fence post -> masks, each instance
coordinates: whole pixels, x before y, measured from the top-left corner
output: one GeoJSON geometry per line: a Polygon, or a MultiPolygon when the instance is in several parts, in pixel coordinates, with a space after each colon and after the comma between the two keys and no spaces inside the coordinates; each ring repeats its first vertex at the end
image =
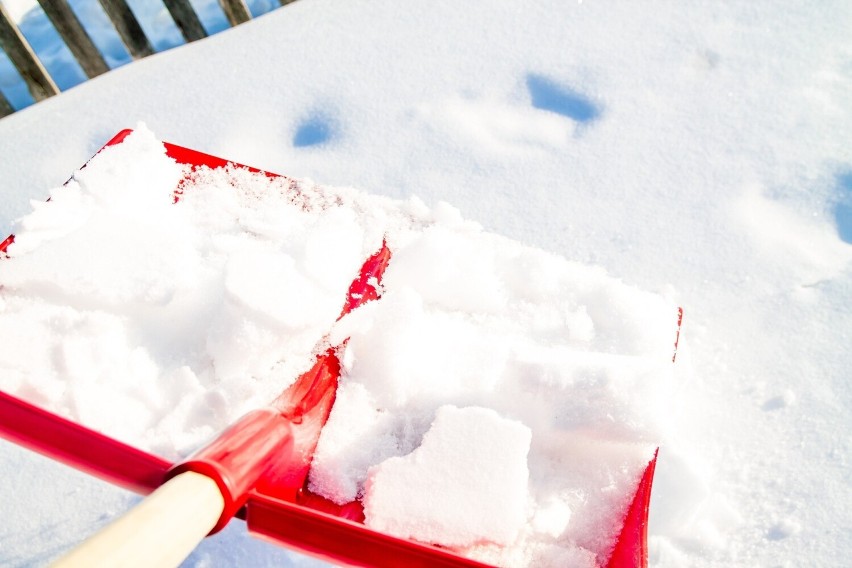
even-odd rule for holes
{"type": "Polygon", "coordinates": [[[98,0],[131,55],[135,59],[143,58],[154,53],[153,49],[138,21],[130,9],[125,0],[98,0]]]}
{"type": "Polygon", "coordinates": [[[0,2],[0,44],[26,83],[31,94],[37,102],[59,93],[58,88],[34,53],[31,47],[10,18],[2,2],[0,2]]]}
{"type": "Polygon", "coordinates": [[[0,118],[7,116],[15,112],[14,109],[9,102],[4,93],[0,90],[0,118]]]}
{"type": "Polygon", "coordinates": [[[95,45],[66,0],[38,0],[40,5],[63,40],[78,62],[88,78],[92,78],[108,71],[109,67],[95,45]]]}
{"type": "Polygon", "coordinates": [[[186,41],[190,42],[205,38],[207,34],[202,25],[197,15],[188,0],[163,0],[163,2],[186,41]]]}
{"type": "Polygon", "coordinates": [[[246,22],[251,19],[251,15],[244,1],[245,0],[219,0],[219,3],[231,26],[233,27],[246,22]]]}

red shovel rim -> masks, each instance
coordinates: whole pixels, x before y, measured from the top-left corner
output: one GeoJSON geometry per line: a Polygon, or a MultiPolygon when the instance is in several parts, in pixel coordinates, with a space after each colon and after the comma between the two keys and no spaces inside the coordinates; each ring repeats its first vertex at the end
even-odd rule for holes
{"type": "MultiPolygon", "coordinates": [[[[279,544],[328,561],[360,566],[484,567],[488,565],[465,558],[445,549],[395,537],[372,530],[357,522],[359,510],[336,506],[306,492],[303,485],[315,443],[314,439],[303,461],[292,468],[290,484],[282,483],[280,475],[263,474],[262,479],[231,505],[232,509],[215,530],[219,530],[232,514],[245,519],[250,532],[279,544]]],[[[136,493],[148,495],[193,459],[177,464],[133,447],[0,391],[0,436],[20,445],[136,493]]],[[[621,530],[609,558],[601,562],[601,567],[647,567],[647,520],[652,481],[657,458],[656,453],[645,469],[629,507],[625,512],[621,530]]],[[[324,424],[334,399],[339,371],[333,350],[319,356],[310,378],[299,381],[272,403],[287,417],[317,408],[319,424],[316,431],[324,424]]],[[[343,313],[379,295],[373,284],[388,262],[391,252],[384,247],[367,261],[361,273],[352,284],[343,313]]],[[[195,168],[205,167],[243,166],[215,156],[165,142],[166,153],[177,161],[195,168]]],[[[126,129],[114,136],[104,147],[121,143],[133,130],[126,129]]],[[[4,254],[15,239],[11,234],[0,245],[0,254],[4,254]]],[[[272,177],[279,175],[248,167],[252,171],[272,177]]]]}

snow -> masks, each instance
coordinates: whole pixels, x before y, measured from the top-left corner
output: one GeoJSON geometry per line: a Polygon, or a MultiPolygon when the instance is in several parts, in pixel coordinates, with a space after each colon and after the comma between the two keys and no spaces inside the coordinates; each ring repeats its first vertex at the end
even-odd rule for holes
{"type": "Polygon", "coordinates": [[[24,16],[38,5],[36,0],[4,0],[3,4],[13,21],[20,22],[24,16]]]}
{"type": "Polygon", "coordinates": [[[368,527],[396,536],[457,547],[470,546],[482,540],[511,546],[526,523],[526,502],[529,473],[526,460],[533,432],[521,423],[503,418],[493,410],[477,407],[457,408],[453,406],[443,406],[437,410],[434,421],[424,435],[420,446],[406,456],[387,459],[369,470],[364,491],[365,523],[368,527]]]}
{"type": "MultiPolygon", "coordinates": [[[[850,389],[848,385],[852,245],[849,238],[852,83],[850,79],[852,10],[842,1],[814,7],[792,0],[768,7],[742,4],[528,3],[441,2],[405,7],[382,1],[349,4],[320,0],[303,0],[246,25],[116,70],[0,121],[1,231],[6,232],[115,133],[142,120],[162,139],[330,187],[352,186],[370,195],[406,200],[417,195],[440,222],[452,223],[454,212],[436,205],[443,200],[490,235],[499,235],[585,267],[595,266],[630,289],[650,292],[684,307],[686,314],[670,400],[655,415],[663,438],[651,506],[651,562],[653,566],[832,565],[848,550],[850,389]]],[[[133,496],[2,443],[2,560],[12,565],[40,565],[134,503],[133,496]]],[[[202,544],[187,565],[310,565],[314,562],[247,538],[237,524],[202,544]]],[[[474,279],[455,296],[423,298],[422,313],[411,294],[394,300],[430,324],[469,300],[485,311],[501,302],[493,289],[475,295],[474,279]]],[[[542,498],[530,525],[546,536],[591,520],[560,501],[542,498]]],[[[355,455],[344,468],[357,493],[361,471],[374,464],[355,455]]],[[[555,563],[590,561],[582,552],[558,552],[535,545],[555,563]]],[[[565,324],[577,341],[589,335],[582,312],[565,324]]],[[[366,400],[376,395],[364,384],[351,391],[366,400]]],[[[381,313],[362,315],[365,335],[381,313]]],[[[547,279],[529,278],[546,295],[547,279]]],[[[235,280],[233,302],[247,283],[235,280]]],[[[447,275],[426,273],[440,283],[447,275]]]]}
{"type": "Polygon", "coordinates": [[[4,390],[137,447],[178,461],[251,409],[265,405],[298,377],[327,345],[342,346],[342,387],[316,450],[310,478],[311,490],[339,504],[363,500],[366,525],[397,536],[438,544],[476,557],[485,542],[492,562],[512,567],[545,564],[537,545],[607,558],[639,479],[663,435],[658,414],[668,404],[677,306],[611,278],[600,268],[581,265],[486,232],[445,203],[432,210],[417,200],[395,201],[345,189],[326,188],[235,167],[193,170],[170,159],[164,145],[141,123],[122,143],[104,149],[13,226],[15,237],[3,262],[0,325],[4,390]],[[335,323],[341,301],[361,261],[384,242],[395,252],[382,282],[383,296],[335,323]],[[539,501],[583,518],[552,537],[553,527],[523,531],[529,514],[535,518],[539,501]],[[587,466],[565,465],[566,456],[587,466]]]}

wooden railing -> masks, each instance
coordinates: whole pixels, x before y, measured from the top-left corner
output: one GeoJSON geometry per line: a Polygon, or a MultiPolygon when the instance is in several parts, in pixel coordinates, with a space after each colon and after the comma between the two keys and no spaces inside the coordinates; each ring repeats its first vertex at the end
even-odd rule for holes
{"type": "MultiPolygon", "coordinates": [[[[33,99],[37,102],[57,94],[60,90],[0,1],[0,45],[22,77],[33,99]]],[[[111,70],[104,58],[66,0],[37,0],[50,21],[81,67],[87,78],[92,78],[111,70]]],[[[154,48],[125,0],[98,0],[133,60],[154,54],[154,48]]],[[[188,0],[161,0],[187,43],[204,38],[207,34],[199,18],[188,0]]],[[[244,0],[218,0],[225,16],[232,27],[252,19],[244,0]]],[[[14,109],[4,94],[0,91],[0,117],[13,113],[14,109]]],[[[282,6],[295,0],[278,0],[282,6]]]]}

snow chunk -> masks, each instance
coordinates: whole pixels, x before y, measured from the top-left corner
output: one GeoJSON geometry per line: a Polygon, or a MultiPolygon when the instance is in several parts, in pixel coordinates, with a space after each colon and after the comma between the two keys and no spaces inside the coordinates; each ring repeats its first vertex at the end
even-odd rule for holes
{"type": "Polygon", "coordinates": [[[337,398],[332,410],[335,420],[325,426],[311,465],[309,489],[341,505],[357,500],[367,477],[367,472],[372,464],[379,463],[390,457],[405,453],[392,433],[393,427],[389,424],[390,414],[377,409],[374,399],[364,386],[358,383],[347,383],[338,387],[337,398]]]}
{"type": "Polygon", "coordinates": [[[537,509],[531,522],[532,528],[536,531],[550,536],[556,539],[564,532],[571,518],[571,509],[565,502],[552,498],[547,502],[541,505],[537,509]]]}
{"type": "Polygon", "coordinates": [[[526,520],[527,488],[529,473],[526,460],[531,440],[531,430],[521,423],[503,418],[492,410],[477,407],[461,408],[445,406],[438,409],[435,420],[419,448],[407,456],[388,459],[370,470],[364,497],[366,524],[370,527],[396,536],[453,546],[463,546],[486,540],[507,545],[515,539],[526,520]]]}

